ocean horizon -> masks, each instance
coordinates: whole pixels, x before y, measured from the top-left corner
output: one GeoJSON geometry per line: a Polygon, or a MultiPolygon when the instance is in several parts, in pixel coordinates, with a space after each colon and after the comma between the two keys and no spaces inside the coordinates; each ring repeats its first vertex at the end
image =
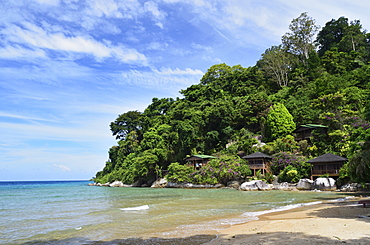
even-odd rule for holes
{"type": "MultiPolygon", "coordinates": [[[[0,244],[31,244],[46,243],[61,244],[69,242],[75,244],[92,244],[96,242],[135,239],[186,237],[211,234],[234,225],[258,219],[261,214],[291,209],[306,205],[311,205],[323,202],[348,198],[351,194],[335,192],[279,191],[261,191],[249,192],[230,189],[194,189],[114,187],[87,186],[92,181],[80,180],[62,180],[52,181],[45,180],[41,181],[0,181],[0,244]]],[[[210,235],[205,239],[211,239],[210,235]]]]}

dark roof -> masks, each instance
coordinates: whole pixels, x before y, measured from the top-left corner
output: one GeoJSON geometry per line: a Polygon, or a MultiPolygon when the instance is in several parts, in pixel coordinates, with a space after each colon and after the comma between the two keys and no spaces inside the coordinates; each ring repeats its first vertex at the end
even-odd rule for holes
{"type": "Polygon", "coordinates": [[[242,157],[244,159],[252,159],[263,158],[267,158],[272,159],[272,157],[266,154],[259,152],[255,153],[253,153],[249,155],[242,157]]]}
{"type": "Polygon", "coordinates": [[[335,155],[331,153],[327,153],[325,154],[320,156],[316,158],[312,159],[306,162],[310,163],[314,163],[329,162],[340,162],[347,161],[348,159],[341,157],[337,155],[335,155]]]}
{"type": "Polygon", "coordinates": [[[213,159],[218,158],[213,156],[207,155],[192,155],[192,156],[185,158],[185,160],[189,160],[202,159],[213,159]]]}
{"type": "Polygon", "coordinates": [[[311,129],[322,128],[328,128],[327,126],[316,124],[303,124],[305,125],[301,125],[296,128],[293,132],[297,132],[311,129]]]}

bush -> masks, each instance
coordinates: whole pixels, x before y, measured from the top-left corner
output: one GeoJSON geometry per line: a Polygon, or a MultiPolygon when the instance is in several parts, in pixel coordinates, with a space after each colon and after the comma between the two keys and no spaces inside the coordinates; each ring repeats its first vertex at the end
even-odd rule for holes
{"type": "Polygon", "coordinates": [[[302,177],[299,173],[297,169],[290,165],[285,168],[285,169],[281,171],[278,177],[280,182],[284,182],[297,183],[302,177]]]}
{"type": "Polygon", "coordinates": [[[295,168],[298,172],[298,174],[304,178],[306,178],[310,177],[311,169],[311,164],[310,164],[306,162],[306,158],[302,156],[293,155],[285,152],[279,152],[281,153],[274,154],[271,162],[271,166],[270,166],[273,173],[277,175],[278,174],[288,166],[291,166],[295,168]]]}
{"type": "Polygon", "coordinates": [[[249,169],[249,165],[243,160],[236,156],[230,156],[224,155],[217,159],[214,159],[209,162],[208,166],[209,166],[208,170],[212,173],[215,178],[217,178],[219,184],[220,183],[226,185],[228,181],[235,180],[244,179],[248,176],[251,175],[251,170],[249,169]]]}
{"type": "Polygon", "coordinates": [[[190,175],[193,171],[193,169],[191,166],[183,165],[182,165],[177,162],[173,163],[171,163],[168,168],[168,174],[166,177],[167,180],[173,182],[191,182],[190,175]]]}

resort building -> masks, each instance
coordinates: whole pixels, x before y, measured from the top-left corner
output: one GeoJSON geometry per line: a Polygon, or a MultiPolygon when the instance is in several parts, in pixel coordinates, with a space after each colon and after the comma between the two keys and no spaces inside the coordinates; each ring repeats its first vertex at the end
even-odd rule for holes
{"type": "Polygon", "coordinates": [[[270,162],[272,158],[272,157],[263,153],[259,152],[258,152],[256,153],[255,153],[242,157],[242,159],[246,159],[248,162],[248,164],[253,173],[253,176],[255,176],[258,170],[259,171],[260,169],[261,174],[271,173],[270,172],[270,162]]]}
{"type": "Polygon", "coordinates": [[[313,179],[323,175],[327,175],[330,177],[338,177],[339,175],[339,170],[348,159],[329,153],[328,153],[307,161],[307,163],[311,163],[312,165],[311,175],[311,179],[313,179]]]}
{"type": "Polygon", "coordinates": [[[193,155],[184,159],[188,164],[189,165],[193,166],[195,170],[199,169],[203,166],[207,164],[211,159],[213,159],[218,158],[213,156],[207,155],[193,155]]]}
{"type": "Polygon", "coordinates": [[[306,125],[301,125],[294,130],[293,132],[295,136],[295,140],[298,141],[305,140],[310,141],[310,137],[313,137],[312,132],[315,130],[321,133],[326,134],[328,127],[326,126],[315,124],[304,124],[306,125]]]}

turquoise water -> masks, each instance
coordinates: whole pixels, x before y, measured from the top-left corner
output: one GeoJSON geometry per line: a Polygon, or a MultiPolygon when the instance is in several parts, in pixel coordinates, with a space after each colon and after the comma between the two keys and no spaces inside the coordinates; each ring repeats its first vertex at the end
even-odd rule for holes
{"type": "Polygon", "coordinates": [[[208,234],[231,225],[250,221],[255,219],[261,213],[293,208],[303,204],[309,205],[315,202],[321,202],[345,197],[344,193],[326,192],[286,192],[280,191],[246,192],[229,189],[174,189],[166,188],[162,189],[144,188],[118,188],[87,186],[88,181],[53,181],[49,182],[0,182],[0,244],[20,244],[29,242],[52,241],[65,241],[72,238],[75,244],[84,244],[94,241],[112,241],[118,239],[160,237],[185,237],[198,234],[208,234]]]}

